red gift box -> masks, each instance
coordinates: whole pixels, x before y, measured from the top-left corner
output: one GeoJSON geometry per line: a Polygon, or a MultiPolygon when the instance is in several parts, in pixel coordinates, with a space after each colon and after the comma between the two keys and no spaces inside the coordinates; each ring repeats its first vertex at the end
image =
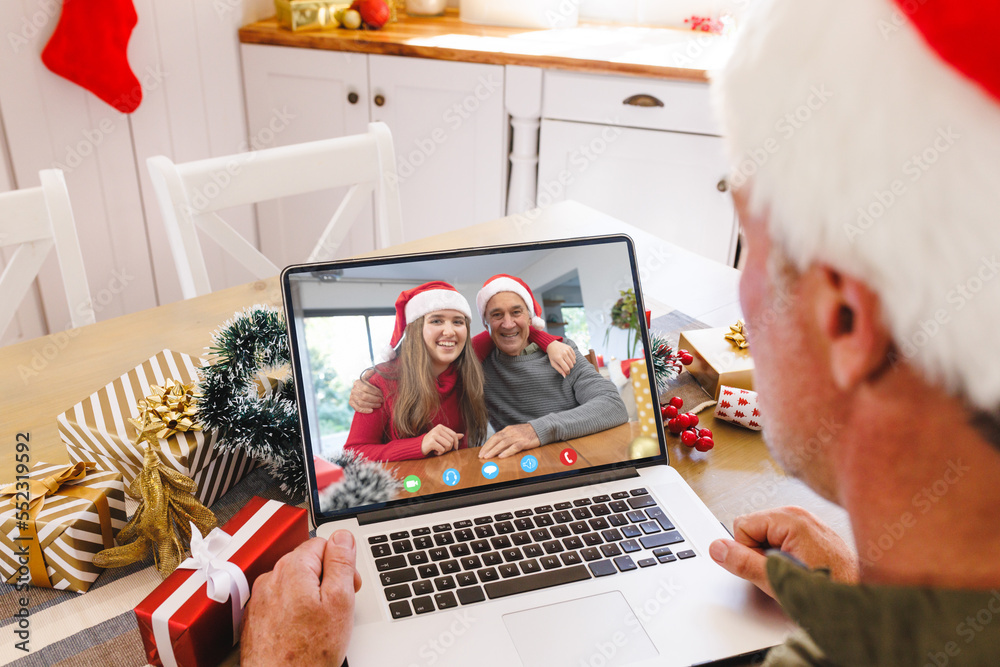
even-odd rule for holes
{"type": "MultiPolygon", "coordinates": [[[[201,570],[183,569],[186,563],[171,574],[146,598],[134,609],[149,664],[167,667],[214,667],[228,656],[239,637],[238,629],[234,630],[242,613],[240,600],[229,599],[224,602],[216,602],[208,597],[206,577],[201,570]],[[165,648],[167,634],[170,646],[165,648]]],[[[239,568],[246,576],[246,591],[250,590],[258,576],[271,570],[279,559],[309,538],[306,510],[276,501],[255,497],[220,530],[232,536],[231,541],[215,556],[215,560],[225,560],[239,568]]]]}
{"type": "Polygon", "coordinates": [[[328,461],[318,456],[314,456],[314,469],[316,476],[316,483],[317,489],[321,490],[335,483],[342,481],[344,477],[344,473],[342,467],[328,461]]]}

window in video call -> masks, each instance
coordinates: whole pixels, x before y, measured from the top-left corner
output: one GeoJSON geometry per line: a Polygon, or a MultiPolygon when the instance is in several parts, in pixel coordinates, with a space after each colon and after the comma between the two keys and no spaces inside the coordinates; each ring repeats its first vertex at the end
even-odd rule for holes
{"type": "MultiPolygon", "coordinates": [[[[537,480],[629,461],[628,448],[652,405],[641,336],[635,328],[619,328],[622,292],[635,287],[627,243],[619,239],[588,244],[344,267],[322,273],[304,268],[287,273],[306,409],[307,446],[314,458],[334,459],[346,450],[382,465],[399,483],[393,504],[495,485],[537,480]],[[354,380],[373,372],[367,381],[382,403],[364,414],[351,408],[350,401],[354,380]],[[556,337],[578,351],[565,379],[552,364],[556,337]],[[545,328],[537,326],[533,303],[525,303],[525,294],[540,305],[545,328]],[[398,323],[396,304],[402,294],[406,303],[398,323]],[[488,301],[476,302],[481,290],[488,301]]],[[[323,489],[314,489],[314,507],[325,517],[352,511],[325,505],[323,489]]]]}

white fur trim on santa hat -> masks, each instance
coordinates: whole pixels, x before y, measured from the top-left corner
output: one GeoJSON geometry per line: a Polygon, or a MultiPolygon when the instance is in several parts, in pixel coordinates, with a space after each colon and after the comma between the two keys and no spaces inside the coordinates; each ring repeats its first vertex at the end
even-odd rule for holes
{"type": "Polygon", "coordinates": [[[478,293],[476,298],[477,308],[482,318],[484,324],[486,324],[486,307],[490,299],[497,294],[503,292],[512,292],[518,295],[525,303],[532,316],[530,324],[537,329],[545,330],[545,320],[535,313],[534,306],[535,302],[532,295],[522,284],[508,277],[499,277],[486,284],[478,293]]]}
{"type": "Polygon", "coordinates": [[[728,64],[714,80],[715,95],[731,157],[733,185],[747,182],[751,213],[768,217],[771,236],[800,269],[821,261],[865,281],[878,295],[901,355],[930,379],[967,398],[980,409],[997,410],[1000,399],[1000,347],[995,340],[1000,327],[1000,129],[1000,104],[933,54],[904,15],[888,0],[760,0],[746,17],[728,64]]]}
{"type": "Polygon", "coordinates": [[[432,312],[449,309],[461,312],[471,319],[472,314],[470,306],[466,298],[457,291],[441,289],[433,289],[415,294],[405,305],[405,316],[408,325],[420,317],[432,312]]]}

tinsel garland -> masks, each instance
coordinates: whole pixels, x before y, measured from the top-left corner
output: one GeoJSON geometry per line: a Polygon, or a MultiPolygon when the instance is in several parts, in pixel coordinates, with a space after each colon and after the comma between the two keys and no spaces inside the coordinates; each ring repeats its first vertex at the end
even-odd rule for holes
{"type": "Polygon", "coordinates": [[[253,379],[258,370],[290,365],[290,356],[284,319],[278,310],[263,306],[253,306],[236,315],[213,334],[209,363],[201,369],[199,418],[206,428],[218,432],[217,448],[228,451],[244,450],[253,458],[264,463],[284,491],[304,497],[306,486],[296,399],[293,382],[282,383],[276,391],[263,397],[259,396],[253,379]]]}

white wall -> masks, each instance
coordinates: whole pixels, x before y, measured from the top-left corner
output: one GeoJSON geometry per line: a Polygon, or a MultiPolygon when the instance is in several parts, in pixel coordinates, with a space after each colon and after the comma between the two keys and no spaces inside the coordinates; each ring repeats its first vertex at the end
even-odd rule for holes
{"type": "MultiPolygon", "coordinates": [[[[134,115],[124,115],[83,89],[47,70],[39,58],[58,21],[62,4],[57,0],[6,0],[0,4],[0,23],[7,31],[0,49],[0,121],[7,145],[0,150],[0,189],[37,186],[39,169],[64,168],[98,321],[178,299],[181,293],[145,165],[146,158],[162,153],[179,162],[241,151],[247,139],[237,32],[239,26],[274,14],[272,0],[134,0],[139,20],[129,43],[128,60],[142,87],[143,101],[134,115]]],[[[69,317],[54,257],[48,260],[38,280],[39,298],[29,298],[4,342],[69,328],[69,317]]],[[[214,287],[246,282],[248,275],[217,254],[208,256],[214,287]]],[[[252,234],[255,220],[248,208],[228,218],[235,225],[252,234]]]]}

